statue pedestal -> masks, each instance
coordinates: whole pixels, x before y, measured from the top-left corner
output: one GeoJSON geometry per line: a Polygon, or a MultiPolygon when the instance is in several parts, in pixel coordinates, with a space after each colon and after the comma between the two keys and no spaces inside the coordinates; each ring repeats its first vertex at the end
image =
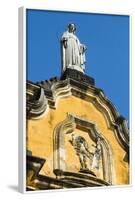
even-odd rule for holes
{"type": "Polygon", "coordinates": [[[69,68],[67,68],[63,73],[61,76],[61,80],[64,80],[68,78],[74,79],[74,80],[85,83],[85,84],[94,86],[95,84],[95,80],[91,77],[88,76],[77,70],[69,68]]]}

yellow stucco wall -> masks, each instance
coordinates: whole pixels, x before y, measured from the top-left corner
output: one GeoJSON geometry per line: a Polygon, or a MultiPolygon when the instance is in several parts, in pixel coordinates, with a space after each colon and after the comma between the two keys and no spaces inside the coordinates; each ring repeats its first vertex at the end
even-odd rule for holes
{"type": "MultiPolygon", "coordinates": [[[[27,139],[27,148],[32,151],[32,155],[47,159],[43,167],[40,172],[40,173],[45,175],[54,176],[53,171],[53,133],[54,129],[58,123],[66,119],[67,113],[72,113],[78,116],[87,118],[89,120],[96,122],[98,129],[110,144],[113,153],[114,173],[113,175],[115,180],[115,184],[128,184],[129,180],[128,181],[129,168],[128,163],[123,160],[125,156],[125,152],[118,143],[114,135],[114,132],[108,128],[104,117],[102,113],[98,111],[96,107],[93,104],[73,96],[63,99],[59,99],[57,102],[57,106],[56,110],[54,109],[49,109],[45,115],[38,119],[28,120],[27,139]]],[[[74,148],[70,146],[66,139],[66,151],[68,152],[67,159],[69,159],[70,167],[68,165],[68,169],[72,171],[72,170],[77,171],[79,168],[79,162],[77,156],[72,156],[74,152],[74,148]]]]}

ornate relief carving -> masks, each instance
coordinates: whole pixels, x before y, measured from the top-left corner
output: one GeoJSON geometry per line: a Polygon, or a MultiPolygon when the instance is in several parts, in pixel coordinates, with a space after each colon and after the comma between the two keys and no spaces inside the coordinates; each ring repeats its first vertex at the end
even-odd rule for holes
{"type": "Polygon", "coordinates": [[[100,165],[102,158],[102,150],[100,142],[100,138],[98,137],[96,144],[92,144],[92,146],[89,146],[88,143],[85,138],[79,135],[79,136],[75,133],[74,133],[71,135],[72,139],[68,141],[71,143],[74,148],[79,159],[80,165],[80,172],[93,172],[92,174],[95,175],[94,170],[96,169],[98,171],[98,175],[100,174],[99,171],[103,170],[101,164],[100,165]],[[93,149],[94,147],[94,151],[93,149]]]}
{"type": "Polygon", "coordinates": [[[73,146],[75,150],[77,155],[78,155],[81,166],[80,170],[89,170],[91,168],[93,157],[94,154],[91,152],[90,152],[88,144],[85,139],[85,138],[81,136],[77,136],[74,134],[72,134],[72,140],[70,140],[70,141],[73,146]],[[88,163],[87,161],[88,158],[88,163]]]}
{"type": "Polygon", "coordinates": [[[114,176],[114,169],[113,165],[111,148],[110,148],[109,144],[103,136],[97,129],[94,123],[94,122],[89,121],[86,119],[70,114],[68,114],[66,120],[65,120],[59,124],[57,126],[54,131],[54,172],[57,176],[61,176],[66,170],[66,166],[65,137],[66,134],[71,134],[75,131],[75,127],[76,129],[85,131],[89,136],[89,137],[93,142],[94,151],[89,150],[90,148],[87,143],[85,139],[83,137],[79,136],[72,135],[72,138],[70,142],[71,142],[75,149],[77,156],[79,157],[81,169],[86,170],[88,167],[90,171],[93,171],[98,170],[99,174],[102,169],[103,179],[104,180],[110,184],[113,184],[114,180],[112,179],[116,176],[114,176]],[[90,160],[88,165],[86,159],[90,160]]]}

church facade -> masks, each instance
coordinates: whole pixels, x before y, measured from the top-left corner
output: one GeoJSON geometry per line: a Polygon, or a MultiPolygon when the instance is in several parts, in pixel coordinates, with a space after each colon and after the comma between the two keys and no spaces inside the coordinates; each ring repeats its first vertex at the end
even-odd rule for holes
{"type": "Polygon", "coordinates": [[[26,179],[28,191],[53,189],[74,188],[124,185],[129,184],[129,139],[128,128],[126,119],[119,114],[113,105],[105,95],[103,89],[96,88],[94,79],[74,69],[67,68],[62,74],[60,78],[56,77],[43,81],[37,83],[27,82],[27,138],[27,157],[26,161],[27,167],[27,172],[26,179]]]}
{"type": "Polygon", "coordinates": [[[85,54],[86,46],[81,43],[75,34],[76,28],[75,24],[69,24],[68,29],[63,35],[61,39],[61,50],[62,72],[60,77],[55,77],[35,83],[28,81],[26,88],[26,111],[27,117],[26,144],[27,151],[26,160],[27,169],[26,180],[26,187],[27,191],[73,188],[93,187],[126,185],[130,183],[129,176],[129,132],[127,122],[125,118],[119,114],[115,107],[105,94],[103,90],[95,86],[95,80],[91,77],[85,74],[85,54]]]}

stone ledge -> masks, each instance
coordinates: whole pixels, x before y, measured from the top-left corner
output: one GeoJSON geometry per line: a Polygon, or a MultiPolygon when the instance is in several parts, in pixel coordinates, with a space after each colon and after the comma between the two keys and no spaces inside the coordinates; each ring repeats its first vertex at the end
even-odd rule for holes
{"type": "Polygon", "coordinates": [[[74,69],[67,68],[61,76],[61,78],[59,79],[64,80],[68,78],[70,78],[76,80],[80,82],[82,82],[86,84],[94,86],[95,85],[95,81],[94,78],[91,77],[86,75],[81,72],[78,71],[74,69]]]}

